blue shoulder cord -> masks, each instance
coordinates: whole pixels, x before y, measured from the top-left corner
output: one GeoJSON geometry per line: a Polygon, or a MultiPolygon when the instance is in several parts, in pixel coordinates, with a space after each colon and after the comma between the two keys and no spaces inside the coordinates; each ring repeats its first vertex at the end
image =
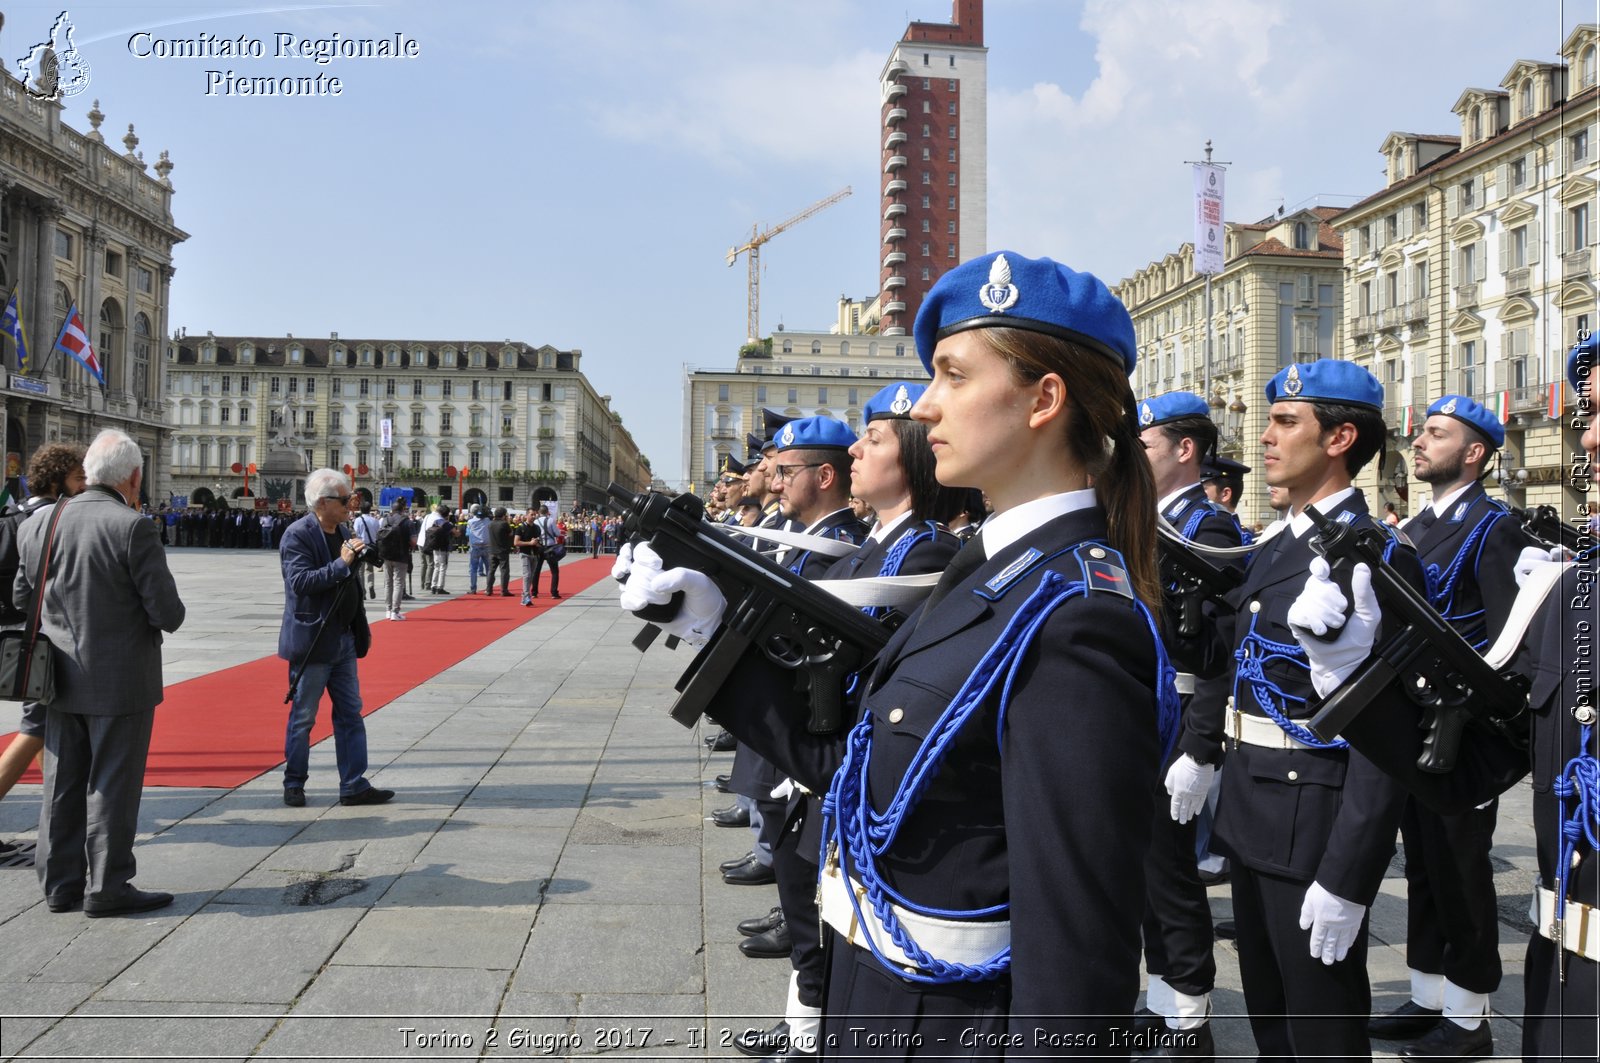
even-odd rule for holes
{"type": "MultiPolygon", "coordinates": [[[[1574,856],[1579,839],[1587,841],[1591,852],[1600,851],[1600,760],[1590,749],[1594,733],[1593,724],[1582,724],[1579,730],[1579,752],[1566,763],[1560,776],[1552,781],[1552,790],[1557,798],[1560,823],[1560,840],[1557,864],[1557,919],[1564,916],[1574,856]],[[1575,798],[1569,815],[1568,801],[1575,798]]],[[[1556,942],[1558,948],[1564,948],[1564,942],[1556,942]]]]}
{"type": "Polygon", "coordinates": [[[1438,610],[1444,620],[1459,631],[1481,653],[1488,643],[1487,631],[1480,622],[1486,613],[1483,607],[1471,612],[1451,613],[1459,580],[1467,569],[1467,557],[1472,556],[1471,572],[1476,576],[1478,556],[1486,542],[1488,532],[1497,521],[1510,515],[1504,511],[1496,508],[1478,522],[1449,564],[1442,570],[1436,563],[1425,568],[1430,603],[1438,610]]]}
{"type": "MultiPolygon", "coordinates": [[[[1235,683],[1236,710],[1242,711],[1237,701],[1240,684],[1247,683],[1258,707],[1286,734],[1308,747],[1315,749],[1347,749],[1349,744],[1340,737],[1326,743],[1305,727],[1294,722],[1279,705],[1279,700],[1286,704],[1292,702],[1303,705],[1306,699],[1288,694],[1267,679],[1264,666],[1271,661],[1280,660],[1309,673],[1309,663],[1305,652],[1298,643],[1280,643],[1265,638],[1256,632],[1259,612],[1251,615],[1250,629],[1233,655],[1238,665],[1235,683]]],[[[1394,530],[1384,525],[1389,540],[1384,550],[1383,561],[1389,562],[1399,542],[1394,530]]]]}
{"type": "MultiPolygon", "coordinates": [[[[981,964],[962,964],[937,959],[916,945],[895,915],[892,905],[937,918],[975,919],[1007,912],[1006,903],[975,910],[955,911],[918,905],[894,891],[877,873],[875,859],[890,849],[904,821],[940,769],[956,737],[1002,680],[995,738],[998,746],[1015,677],[1036,635],[1057,607],[1086,593],[1086,584],[1048,570],[1031,596],[1023,603],[920,745],[884,814],[876,813],[868,796],[866,767],[871,751],[873,713],[866,711],[847,737],[845,756],[823,801],[825,861],[828,847],[837,853],[841,872],[862,885],[865,898],[892,941],[919,968],[914,972],[887,960],[871,935],[864,940],[879,964],[902,978],[926,984],[992,980],[1006,972],[1011,964],[1009,945],[981,964]]],[[[1165,759],[1176,739],[1180,713],[1174,673],[1149,611],[1138,601],[1134,602],[1149,627],[1157,654],[1158,723],[1165,759]]],[[[859,895],[849,892],[855,920],[865,926],[859,895]]]]}

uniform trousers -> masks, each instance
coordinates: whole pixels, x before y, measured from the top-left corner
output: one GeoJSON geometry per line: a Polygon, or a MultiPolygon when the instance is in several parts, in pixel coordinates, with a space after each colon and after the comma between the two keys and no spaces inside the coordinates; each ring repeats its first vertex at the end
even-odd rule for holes
{"type": "MultiPolygon", "coordinates": [[[[1071,1055],[1074,1048],[1035,1047],[1031,1039],[1015,1049],[1004,1048],[1010,1021],[1011,985],[1009,975],[986,981],[933,985],[912,984],[884,969],[865,948],[849,944],[830,928],[827,932],[827,973],[820,1053],[823,1059],[950,1059],[954,1058],[993,1059],[1006,1055],[1071,1055]],[[916,1043],[908,1043],[911,1033],[918,1035],[916,1043]]],[[[1077,1049],[1081,1054],[1098,1058],[1128,1058],[1113,1045],[1077,1049]]],[[[1019,1019],[1017,1027],[1027,1029],[1027,1021],[1019,1019]]]]}
{"type": "Polygon", "coordinates": [[[1408,966],[1423,973],[1441,975],[1456,985],[1473,993],[1488,994],[1497,990],[1503,972],[1498,947],[1498,919],[1492,866],[1489,859],[1497,817],[1497,801],[1460,815],[1441,815],[1428,809],[1413,798],[1408,800],[1400,823],[1404,845],[1408,903],[1406,951],[1408,966]]]}
{"type": "Polygon", "coordinates": [[[1565,1060],[1594,1059],[1600,1056],[1600,1018],[1596,1015],[1600,1008],[1600,963],[1567,953],[1565,957],[1565,983],[1560,979],[1555,943],[1535,933],[1530,939],[1525,961],[1525,982],[1522,1057],[1526,1063],[1565,1060]]]}
{"type": "Polygon", "coordinates": [[[1371,1060],[1371,1049],[1367,1026],[1372,1002],[1367,972],[1368,921],[1366,916],[1345,959],[1328,966],[1309,954],[1310,931],[1299,928],[1300,913],[1309,883],[1263,873],[1235,859],[1231,874],[1238,953],[1247,1010],[1261,1063],[1277,1060],[1371,1060]]]}
{"type": "Polygon", "coordinates": [[[133,847],[154,716],[154,708],[147,711],[113,716],[92,716],[48,711],[44,738],[43,791],[36,864],[39,880],[47,898],[71,899],[86,896],[113,899],[125,890],[137,871],[133,847]]]}
{"type": "Polygon", "coordinates": [[[1195,857],[1197,820],[1180,825],[1170,817],[1170,802],[1162,785],[1157,796],[1151,844],[1145,859],[1146,905],[1143,932],[1146,967],[1151,977],[1159,976],[1177,992],[1190,996],[1203,996],[1214,989],[1216,966],[1212,950],[1213,929],[1206,887],[1200,881],[1195,857]]]}
{"type": "Polygon", "coordinates": [[[797,975],[797,993],[799,1002],[809,1007],[821,1007],[824,976],[824,958],[821,947],[820,916],[816,901],[818,870],[815,852],[804,853],[802,842],[804,818],[813,801],[801,797],[795,814],[789,817],[789,824],[778,840],[773,852],[773,866],[780,903],[791,937],[791,964],[797,975]]]}

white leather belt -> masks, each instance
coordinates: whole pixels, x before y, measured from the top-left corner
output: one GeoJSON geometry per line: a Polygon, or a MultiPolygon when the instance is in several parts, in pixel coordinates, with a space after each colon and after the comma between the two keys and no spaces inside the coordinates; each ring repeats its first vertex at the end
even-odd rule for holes
{"type": "MultiPolygon", "coordinates": [[[[990,961],[1010,944],[1010,921],[972,921],[943,919],[921,915],[894,904],[893,910],[903,929],[923,952],[945,962],[976,966],[990,961]]],[[[819,906],[822,920],[850,944],[870,951],[869,940],[887,961],[918,970],[912,960],[892,939],[882,926],[865,895],[865,887],[844,875],[836,864],[826,862],[819,877],[819,906]],[[857,919],[851,899],[852,892],[860,906],[862,919],[857,919]]]]}
{"type": "MultiPolygon", "coordinates": [[[[1587,960],[1600,961],[1600,910],[1574,901],[1566,901],[1561,933],[1560,947],[1587,960]]],[[[1540,935],[1548,940],[1556,942],[1555,919],[1557,897],[1553,891],[1536,884],[1530,914],[1540,935]]]]}
{"type": "Polygon", "coordinates": [[[1235,742],[1272,749],[1311,749],[1315,748],[1289,735],[1270,718],[1248,714],[1236,709],[1230,709],[1229,735],[1235,742]]]}

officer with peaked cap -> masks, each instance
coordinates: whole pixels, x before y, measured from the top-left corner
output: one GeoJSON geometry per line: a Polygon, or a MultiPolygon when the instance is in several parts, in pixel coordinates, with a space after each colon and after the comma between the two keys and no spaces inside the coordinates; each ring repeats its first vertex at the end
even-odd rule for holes
{"type": "MultiPolygon", "coordinates": [[[[1540,1061],[1594,1059],[1600,1051],[1600,860],[1595,840],[1600,837],[1600,740],[1591,647],[1600,624],[1596,556],[1592,550],[1558,571],[1543,548],[1528,547],[1516,567],[1525,593],[1546,592],[1510,667],[1532,680],[1527,705],[1495,706],[1502,718],[1520,717],[1529,730],[1524,744],[1495,727],[1467,727],[1454,771],[1440,774],[1421,771],[1422,710],[1393,684],[1342,731],[1347,740],[1436,811],[1459,815],[1504,791],[1531,770],[1534,825],[1539,872],[1530,913],[1536,923],[1525,956],[1521,1058],[1540,1061]]],[[[1351,588],[1333,594],[1324,579],[1311,578],[1296,605],[1297,623],[1317,634],[1344,625],[1336,638],[1304,638],[1322,697],[1330,695],[1363,665],[1376,639],[1368,619],[1378,607],[1368,579],[1358,578],[1351,588]]],[[[1588,336],[1569,351],[1566,374],[1589,420],[1582,442],[1591,464],[1600,459],[1600,424],[1591,377],[1600,349],[1600,337],[1588,336]]]]}
{"type": "MultiPolygon", "coordinates": [[[[1406,950],[1411,986],[1411,998],[1393,1013],[1375,1018],[1369,1027],[1374,1036],[1396,1039],[1420,1038],[1404,1050],[1406,1058],[1443,1059],[1492,1053],[1488,999],[1501,980],[1496,896],[1490,855],[1497,816],[1496,801],[1457,815],[1441,816],[1411,799],[1402,818],[1408,900],[1406,950]]],[[[1506,507],[1488,496],[1481,484],[1505,438],[1499,418],[1467,395],[1445,395],[1433,403],[1413,444],[1414,475],[1433,489],[1432,501],[1402,527],[1428,570],[1432,604],[1480,653],[1493,643],[1507,619],[1516,596],[1515,565],[1528,539],[1506,507]]]]}
{"type": "MultiPolygon", "coordinates": [[[[1208,499],[1235,516],[1242,496],[1243,476],[1251,472],[1251,467],[1226,456],[1214,453],[1202,468],[1202,482],[1208,499]]],[[[1247,545],[1253,542],[1253,533],[1241,524],[1240,530],[1243,541],[1247,545]]]]}
{"type": "MultiPolygon", "coordinates": [[[[862,406],[863,430],[849,449],[851,494],[872,506],[879,518],[856,552],[833,561],[821,578],[828,580],[908,576],[942,572],[959,549],[959,542],[943,525],[960,505],[962,493],[937,483],[927,426],[911,419],[911,410],[927,385],[894,381],[881,389],[862,406]]],[[[791,1059],[816,1051],[825,970],[816,897],[819,855],[822,847],[821,795],[798,789],[789,800],[787,825],[779,842],[778,885],[793,972],[783,1022],[769,1031],[747,1033],[735,1040],[735,1048],[754,1054],[787,1053],[791,1059]]],[[[880,607],[867,609],[870,614],[897,625],[905,613],[880,607]]]]}
{"type": "MultiPolygon", "coordinates": [[[[1221,755],[1219,736],[1204,736],[1175,751],[1164,768],[1164,792],[1158,793],[1152,843],[1146,862],[1148,904],[1143,934],[1148,981],[1147,1005],[1167,1029],[1193,1031],[1193,1037],[1161,1045],[1153,1056],[1209,1059],[1215,1052],[1209,1020],[1216,971],[1209,900],[1196,863],[1196,816],[1204,804],[1221,755]]],[[[1143,400],[1137,407],[1141,438],[1153,472],[1159,516],[1180,536],[1204,547],[1237,548],[1242,542],[1237,521],[1207,499],[1201,479],[1203,465],[1215,451],[1218,434],[1205,400],[1190,392],[1174,392],[1143,400]]],[[[1232,659],[1204,651],[1215,646],[1209,637],[1216,610],[1210,603],[1179,599],[1174,574],[1162,572],[1168,593],[1164,627],[1169,653],[1186,674],[1180,690],[1193,693],[1196,673],[1215,677],[1232,659]]],[[[1241,562],[1219,562],[1220,567],[1241,568],[1241,562]]]]}
{"type": "MultiPolygon", "coordinates": [[[[1305,583],[1313,536],[1307,505],[1338,523],[1374,522],[1352,478],[1381,450],[1386,433],[1382,386],[1369,372],[1350,362],[1323,360],[1287,366],[1267,383],[1268,425],[1261,439],[1266,482],[1286,495],[1289,516],[1276,535],[1252,555],[1243,584],[1228,596],[1234,614],[1219,616],[1218,629],[1238,664],[1226,704],[1215,690],[1202,687],[1189,716],[1208,721],[1194,731],[1229,736],[1229,757],[1216,810],[1215,838],[1229,860],[1241,979],[1256,1043],[1262,1058],[1369,1058],[1371,1050],[1366,1025],[1371,1000],[1366,966],[1368,910],[1387,870],[1404,796],[1382,773],[1339,741],[1323,742],[1307,729],[1312,676],[1288,626],[1288,610],[1305,583]]],[[[1420,590],[1426,585],[1411,548],[1392,538],[1391,561],[1420,590]]]]}
{"type": "MultiPolygon", "coordinates": [[[[924,300],[915,325],[918,354],[934,378],[911,415],[928,426],[939,482],[983,489],[995,511],[853,687],[858,720],[844,741],[806,732],[804,706],[789,676],[757,654],[742,660],[713,713],[810,790],[827,791],[819,897],[830,943],[822,1038],[824,1056],[1066,1054],[1091,1048],[1101,1058],[1125,1057],[1138,990],[1143,874],[1159,767],[1176,734],[1179,705],[1153,611],[1162,596],[1155,561],[1155,495],[1127,380],[1136,359],[1133,325],[1123,305],[1094,276],[1010,251],[985,255],[944,274],[924,300]]],[[[716,589],[699,573],[671,569],[628,588],[630,599],[659,600],[675,585],[712,606],[716,589]]],[[[684,634],[702,630],[713,609],[685,618],[684,634]]]]}

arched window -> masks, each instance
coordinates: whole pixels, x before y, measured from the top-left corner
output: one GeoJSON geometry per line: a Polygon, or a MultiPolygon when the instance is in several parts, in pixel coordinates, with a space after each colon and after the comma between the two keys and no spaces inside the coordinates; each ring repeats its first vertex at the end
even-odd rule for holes
{"type": "Polygon", "coordinates": [[[1530,117],[1533,113],[1533,80],[1529,78],[1524,80],[1521,86],[1519,97],[1519,118],[1524,119],[1530,117]]]}
{"type": "Polygon", "coordinates": [[[811,345],[811,354],[821,354],[821,346],[820,341],[814,340],[811,345]]]}
{"type": "Polygon", "coordinates": [[[1474,144],[1482,139],[1482,115],[1481,108],[1474,108],[1471,117],[1471,139],[1474,144]]]}
{"type": "Polygon", "coordinates": [[[793,353],[793,340],[785,339],[782,346],[782,353],[789,354],[793,353]]]}
{"type": "Polygon", "coordinates": [[[1586,88],[1595,84],[1597,69],[1596,71],[1597,49],[1592,44],[1581,53],[1579,64],[1580,76],[1580,88],[1586,88]]]}
{"type": "Polygon", "coordinates": [[[149,390],[149,379],[151,334],[150,319],[141,311],[135,315],[130,365],[131,373],[130,386],[133,396],[140,401],[147,401],[154,397],[149,390]]]}
{"type": "Polygon", "coordinates": [[[841,356],[848,356],[850,346],[848,341],[841,341],[839,352],[841,356]]]}
{"type": "Polygon", "coordinates": [[[1307,224],[1303,221],[1295,222],[1293,233],[1294,245],[1295,249],[1304,250],[1309,249],[1309,232],[1307,224]]]}
{"type": "Polygon", "coordinates": [[[115,382],[114,372],[118,357],[123,353],[124,332],[124,321],[120,304],[114,299],[106,299],[102,304],[100,310],[97,350],[103,376],[109,387],[115,382]]]}

